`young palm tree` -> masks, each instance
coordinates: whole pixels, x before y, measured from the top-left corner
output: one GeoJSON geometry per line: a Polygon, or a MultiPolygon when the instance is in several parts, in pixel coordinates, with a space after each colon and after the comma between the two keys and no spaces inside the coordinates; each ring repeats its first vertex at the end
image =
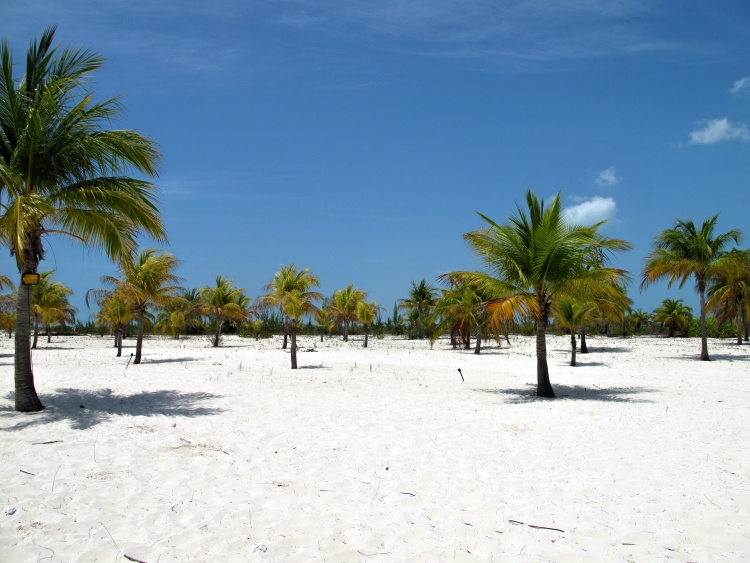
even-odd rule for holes
{"type": "Polygon", "coordinates": [[[552,307],[552,313],[557,324],[564,329],[570,331],[571,353],[570,366],[576,366],[576,332],[587,320],[593,308],[593,304],[575,300],[568,295],[557,300],[552,307]]]}
{"type": "Polygon", "coordinates": [[[366,293],[362,290],[354,287],[352,283],[345,288],[335,291],[329,305],[329,309],[336,323],[342,323],[343,327],[343,341],[348,343],[348,334],[349,324],[357,320],[357,311],[358,303],[366,298],[366,293]]]}
{"type": "Polygon", "coordinates": [[[717,322],[720,324],[735,318],[737,323],[737,344],[741,346],[743,332],[748,322],[746,315],[750,301],[750,251],[733,250],[716,261],[715,265],[716,275],[711,279],[707,289],[709,298],[706,304],[707,309],[717,313],[717,322]]]}
{"type": "Polygon", "coordinates": [[[119,261],[118,268],[120,277],[101,276],[101,282],[113,289],[89,290],[98,300],[106,298],[107,294],[117,290],[119,296],[129,302],[133,313],[137,321],[137,334],[134,364],[141,364],[143,339],[147,314],[149,307],[164,307],[169,305],[171,301],[183,288],[176,284],[182,280],[174,273],[180,263],[172,254],[151,249],[144,249],[135,257],[130,256],[119,261]]]}
{"type": "MultiPolygon", "coordinates": [[[[50,27],[29,47],[24,75],[16,82],[12,54],[6,40],[0,48],[0,236],[14,257],[20,274],[36,273],[44,254],[43,237],[48,234],[64,234],[85,245],[104,250],[111,259],[121,259],[134,251],[136,234],[143,232],[156,240],[166,240],[165,230],[155,202],[156,187],[148,181],[128,177],[129,170],[148,177],[155,177],[160,158],[155,144],[134,131],[106,129],[108,124],[117,120],[121,112],[119,97],[95,104],[88,88],[90,74],[102,66],[103,59],[90,51],[52,48],[55,27],[50,27]]],[[[18,290],[15,353],[15,409],[25,412],[43,409],[34,385],[29,337],[32,302],[32,286],[22,285],[18,290]]]]}
{"type": "Polygon", "coordinates": [[[400,300],[399,309],[415,312],[418,335],[419,340],[424,338],[424,323],[431,311],[434,305],[437,294],[437,289],[428,284],[424,278],[418,284],[412,280],[408,298],[400,300]]]}
{"type": "Polygon", "coordinates": [[[214,286],[204,286],[199,291],[205,308],[213,319],[215,329],[213,343],[213,347],[218,347],[221,339],[221,329],[224,322],[229,321],[239,322],[248,318],[250,301],[244,294],[244,289],[234,287],[234,280],[217,274],[214,286]]]}
{"type": "Polygon", "coordinates": [[[303,292],[297,289],[286,292],[282,301],[284,313],[289,320],[289,331],[291,343],[291,369],[298,369],[297,362],[297,346],[296,337],[299,319],[308,314],[314,315],[320,310],[314,305],[314,301],[319,299],[317,292],[303,292]]]}
{"type": "MultiPolygon", "coordinates": [[[[319,281],[316,275],[311,274],[309,269],[305,268],[298,270],[296,265],[293,263],[282,267],[275,273],[273,279],[262,289],[268,293],[257,298],[257,303],[260,309],[278,308],[283,317],[284,327],[284,336],[282,349],[287,349],[288,331],[287,318],[284,312],[284,299],[287,294],[296,290],[304,294],[310,292],[312,288],[319,288],[319,281]]],[[[318,300],[323,297],[318,293],[314,300],[318,300]]]]}
{"type": "Polygon", "coordinates": [[[372,301],[368,303],[363,300],[357,303],[357,318],[360,323],[362,323],[365,337],[363,347],[367,349],[368,343],[369,329],[378,313],[384,309],[378,305],[376,301],[372,301]]]}
{"type": "Polygon", "coordinates": [[[33,298],[33,305],[32,309],[34,324],[34,333],[32,349],[37,349],[38,331],[39,322],[44,325],[47,336],[47,342],[51,342],[51,325],[60,322],[68,322],[73,323],[76,310],[69,302],[69,296],[72,295],[72,290],[62,283],[52,280],[53,271],[41,272],[39,282],[33,288],[32,292],[33,298]]]}
{"type": "Polygon", "coordinates": [[[545,338],[552,305],[559,296],[573,292],[583,292],[585,288],[624,282],[628,277],[625,271],[603,266],[606,253],[630,249],[630,244],[622,240],[606,238],[599,233],[600,223],[590,226],[573,225],[567,222],[563,213],[559,193],[547,208],[532,191],[526,193],[527,211],[517,204],[517,213],[510,218],[508,223],[501,225],[480,214],[489,226],[463,235],[471,247],[484,263],[488,272],[462,273],[479,286],[494,294],[508,295],[493,304],[492,313],[507,316],[510,310],[518,314],[532,314],[536,321],[537,395],[544,397],[555,397],[550,383],[545,338]]]}
{"type": "Polygon", "coordinates": [[[431,342],[435,342],[445,330],[450,329],[452,335],[456,333],[463,343],[465,350],[470,348],[471,331],[473,330],[481,343],[481,327],[484,321],[484,314],[485,308],[482,306],[485,300],[480,294],[477,287],[466,281],[457,279],[450,274],[446,274],[439,279],[449,282],[450,287],[441,290],[441,294],[434,302],[431,313],[428,317],[428,323],[435,325],[430,338],[431,342]]]}
{"type": "Polygon", "coordinates": [[[320,342],[324,342],[324,335],[331,330],[332,326],[331,313],[327,306],[327,303],[324,301],[323,305],[313,316],[320,334],[320,342]]]}
{"type": "Polygon", "coordinates": [[[689,306],[684,305],[682,299],[673,300],[671,299],[664,299],[660,307],[655,310],[653,320],[661,324],[661,328],[669,328],[669,338],[674,337],[677,328],[686,336],[692,319],[692,310],[689,306]]]}
{"type": "Polygon", "coordinates": [[[650,322],[652,318],[651,314],[639,308],[639,309],[632,310],[629,312],[628,319],[633,325],[636,333],[640,334],[641,330],[641,326],[645,323],[647,327],[650,322]]]}
{"type": "MultiPolygon", "coordinates": [[[[109,326],[114,336],[114,345],[117,349],[116,357],[121,357],[122,353],[122,344],[124,327],[133,320],[133,313],[131,304],[127,298],[121,293],[115,290],[100,294],[97,302],[100,308],[95,315],[96,323],[100,325],[109,326]]],[[[89,296],[90,292],[87,292],[86,301],[87,307],[89,296]]]]}
{"type": "Polygon", "coordinates": [[[718,236],[714,232],[718,218],[718,214],[703,222],[698,230],[692,220],[678,220],[673,228],[664,230],[655,237],[652,250],[646,258],[641,288],[663,278],[669,278],[668,288],[677,280],[681,289],[689,278],[694,278],[700,302],[701,346],[700,360],[710,361],[707,346],[706,311],[706,287],[711,277],[717,274],[716,262],[725,252],[731,242],[739,244],[741,233],[737,228],[718,236]]]}

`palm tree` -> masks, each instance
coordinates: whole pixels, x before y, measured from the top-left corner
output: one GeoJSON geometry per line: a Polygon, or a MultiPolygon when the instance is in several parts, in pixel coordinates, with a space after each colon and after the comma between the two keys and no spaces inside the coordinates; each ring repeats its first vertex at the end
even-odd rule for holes
{"type": "Polygon", "coordinates": [[[482,305],[485,300],[479,293],[476,286],[466,281],[457,279],[450,274],[446,274],[439,279],[449,282],[450,287],[441,290],[441,294],[435,301],[431,312],[428,318],[428,322],[435,325],[430,338],[431,342],[435,342],[445,330],[450,329],[452,337],[454,334],[463,341],[464,349],[469,349],[472,328],[481,342],[480,334],[484,309],[482,305]]]}
{"type": "Polygon", "coordinates": [[[682,299],[673,300],[671,299],[665,299],[660,306],[655,310],[653,320],[661,324],[661,329],[665,328],[669,328],[669,338],[674,337],[677,328],[686,336],[692,319],[692,310],[689,306],[684,305],[682,299]]]}
{"type": "Polygon", "coordinates": [[[570,366],[576,366],[576,332],[587,320],[594,306],[590,303],[578,301],[568,296],[564,296],[556,301],[552,307],[552,313],[557,324],[564,329],[570,331],[571,353],[570,366]]]}
{"type": "Polygon", "coordinates": [[[707,289],[709,298],[706,304],[707,309],[716,312],[718,324],[735,318],[737,323],[737,344],[741,346],[743,332],[748,322],[746,314],[750,303],[750,251],[733,250],[717,260],[715,264],[716,273],[711,280],[707,289]]]}
{"type": "Polygon", "coordinates": [[[368,303],[363,300],[357,303],[357,318],[359,322],[363,324],[365,338],[363,347],[368,348],[368,341],[369,329],[378,313],[384,309],[377,304],[374,300],[368,303]]]}
{"type": "Polygon", "coordinates": [[[399,308],[415,312],[415,317],[419,339],[424,339],[424,322],[428,316],[435,302],[437,291],[434,287],[429,285],[424,278],[418,283],[412,281],[409,296],[405,299],[400,300],[399,308]]]}
{"type": "Polygon", "coordinates": [[[677,220],[673,228],[664,230],[656,236],[653,242],[653,249],[646,258],[641,288],[663,278],[669,278],[668,288],[677,280],[681,289],[689,278],[694,278],[700,301],[701,349],[700,359],[704,361],[710,360],[707,347],[706,310],[706,286],[711,277],[717,273],[716,262],[724,253],[731,242],[739,244],[741,233],[737,228],[720,235],[714,235],[718,214],[703,222],[698,230],[692,220],[677,220]]]}
{"type": "Polygon", "coordinates": [[[329,305],[329,309],[336,323],[342,323],[343,327],[343,341],[348,343],[348,332],[349,324],[357,320],[357,311],[358,303],[366,298],[366,293],[362,290],[354,287],[352,283],[345,288],[335,291],[329,305]]]}
{"type": "Polygon", "coordinates": [[[639,309],[632,310],[629,312],[628,319],[633,325],[636,332],[640,334],[642,324],[646,324],[647,327],[652,318],[651,314],[639,308],[639,309]]]}
{"type": "MultiPolygon", "coordinates": [[[[95,314],[96,324],[109,326],[114,336],[114,345],[117,349],[116,357],[121,357],[122,353],[122,344],[124,327],[133,320],[133,313],[130,301],[120,292],[115,290],[100,294],[98,299],[99,311],[95,314]]],[[[87,292],[86,301],[88,307],[89,292],[87,292]]]]}
{"type": "Polygon", "coordinates": [[[247,319],[250,300],[244,295],[244,289],[234,287],[234,280],[217,274],[214,286],[204,286],[199,290],[204,306],[214,321],[214,332],[213,347],[218,347],[220,343],[222,326],[225,321],[241,321],[247,319]]]}
{"type": "Polygon", "coordinates": [[[282,301],[284,313],[289,320],[289,330],[291,342],[291,369],[297,369],[297,349],[296,336],[298,329],[298,320],[305,315],[310,314],[314,315],[320,310],[314,305],[314,301],[319,299],[317,292],[303,292],[297,288],[286,293],[282,301]]]}
{"type": "MultiPolygon", "coordinates": [[[[260,309],[278,308],[282,315],[284,324],[284,336],[282,349],[286,349],[288,337],[288,328],[286,315],[284,311],[284,298],[290,292],[297,290],[304,294],[310,292],[311,288],[315,287],[319,287],[319,281],[316,275],[311,274],[309,269],[305,268],[298,270],[296,264],[292,263],[281,267],[279,271],[275,273],[273,279],[262,289],[268,293],[258,297],[257,302],[260,309]]],[[[323,297],[319,294],[316,294],[317,301],[323,297]]]]}
{"type": "Polygon", "coordinates": [[[328,304],[325,299],[323,305],[313,316],[320,334],[320,342],[324,342],[324,335],[332,329],[331,313],[328,307],[328,304]]]}
{"type": "Polygon", "coordinates": [[[67,321],[74,324],[74,317],[76,310],[69,302],[69,296],[72,295],[72,290],[62,283],[52,280],[53,271],[45,271],[40,274],[39,282],[32,287],[33,303],[32,309],[34,324],[34,333],[32,349],[37,349],[38,331],[39,322],[43,324],[46,331],[48,344],[51,340],[51,324],[67,321]]]}
{"type": "MultiPolygon", "coordinates": [[[[156,240],[166,240],[164,226],[155,202],[156,187],[148,181],[128,177],[129,170],[148,177],[155,176],[160,159],[156,145],[134,131],[106,129],[108,124],[117,120],[122,111],[119,97],[95,104],[88,87],[90,74],[102,66],[102,58],[88,50],[58,49],[52,47],[56,27],[50,27],[29,47],[24,75],[16,82],[12,53],[6,40],[0,48],[0,236],[14,257],[20,274],[35,274],[44,255],[43,237],[48,234],[62,234],[90,247],[104,250],[115,261],[131,254],[136,246],[135,236],[142,232],[156,240]]],[[[29,337],[32,294],[31,285],[22,285],[18,290],[15,350],[15,409],[24,413],[43,409],[34,385],[29,337]]]]}
{"type": "Polygon", "coordinates": [[[180,263],[172,254],[151,249],[144,249],[135,257],[130,256],[120,261],[118,267],[120,278],[109,276],[101,276],[101,282],[113,289],[97,289],[89,291],[99,300],[107,297],[108,293],[115,291],[128,302],[137,321],[137,337],[134,364],[141,364],[143,338],[148,307],[164,307],[169,305],[173,299],[183,288],[177,285],[181,279],[174,273],[180,263]]]}
{"type": "Polygon", "coordinates": [[[465,277],[493,294],[509,296],[495,301],[490,308],[492,313],[506,316],[511,312],[518,314],[532,314],[536,322],[537,396],[555,397],[549,378],[545,337],[553,303],[560,296],[574,292],[583,292],[585,288],[626,281],[626,271],[603,266],[605,253],[630,249],[630,244],[622,240],[603,237],[599,232],[600,223],[590,226],[572,225],[565,220],[559,193],[548,207],[531,191],[526,193],[527,212],[517,204],[517,213],[504,225],[497,224],[486,216],[479,214],[488,225],[463,236],[485,265],[489,272],[464,272],[465,277]]]}

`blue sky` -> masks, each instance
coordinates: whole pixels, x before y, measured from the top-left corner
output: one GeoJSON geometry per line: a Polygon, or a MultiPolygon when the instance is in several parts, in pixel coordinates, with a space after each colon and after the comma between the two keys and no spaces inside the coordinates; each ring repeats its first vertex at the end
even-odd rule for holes
{"type": "MultiPolygon", "coordinates": [[[[406,296],[411,281],[478,266],[460,235],[481,226],[476,210],[502,223],[530,188],[544,198],[560,192],[570,215],[582,222],[608,219],[604,233],[631,241],[636,248],[614,262],[638,278],[653,236],[679,218],[699,221],[720,212],[719,233],[738,227],[750,238],[750,62],[750,4],[743,0],[710,2],[626,0],[412,1],[192,1],[144,0],[111,2],[34,0],[0,5],[1,35],[10,43],[17,61],[22,61],[29,42],[49,24],[58,24],[57,43],[93,48],[108,59],[91,86],[99,99],[123,93],[127,113],[117,127],[134,128],[159,143],[165,162],[158,182],[172,252],[183,261],[180,272],[189,288],[209,284],[220,273],[231,277],[254,298],[282,264],[293,262],[318,274],[325,294],[353,282],[390,311],[397,299],[406,296]]],[[[105,256],[50,237],[43,269],[57,269],[56,278],[73,288],[80,319],[89,316],[82,297],[103,275],[115,273],[105,256]]],[[[666,297],[682,297],[697,311],[697,296],[657,284],[640,293],[637,281],[628,289],[636,307],[652,310],[666,297]]],[[[15,275],[14,262],[3,253],[0,270],[15,275]]]]}

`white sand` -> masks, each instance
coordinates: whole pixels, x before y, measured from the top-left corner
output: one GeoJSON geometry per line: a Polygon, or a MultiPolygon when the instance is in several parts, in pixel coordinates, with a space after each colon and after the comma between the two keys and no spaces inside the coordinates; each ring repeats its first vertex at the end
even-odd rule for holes
{"type": "Polygon", "coordinates": [[[37,388],[47,409],[32,415],[13,412],[12,340],[0,339],[0,375],[4,392],[0,404],[0,562],[125,561],[125,555],[151,563],[178,561],[750,561],[750,346],[711,340],[712,363],[696,361],[700,343],[694,339],[589,339],[590,355],[579,355],[579,367],[569,368],[568,337],[548,337],[549,365],[558,400],[536,399],[534,343],[530,338],[512,337],[513,346],[488,349],[480,356],[425,342],[371,339],[371,347],[305,337],[300,342],[319,351],[299,353],[300,369],[293,372],[279,342],[226,338],[222,348],[210,349],[206,338],[146,340],[142,365],[125,368],[132,346],[116,359],[109,337],[58,337],[34,353],[37,388]]]}

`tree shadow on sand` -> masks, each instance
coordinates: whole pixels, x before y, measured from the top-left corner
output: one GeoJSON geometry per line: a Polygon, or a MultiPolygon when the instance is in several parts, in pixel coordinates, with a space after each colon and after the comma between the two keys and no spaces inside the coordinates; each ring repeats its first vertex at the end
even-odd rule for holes
{"type": "Polygon", "coordinates": [[[634,397],[633,395],[652,392],[655,390],[642,387],[633,387],[621,388],[613,387],[603,388],[588,386],[579,386],[553,385],[557,399],[540,398],[536,394],[536,385],[529,385],[527,387],[510,389],[487,389],[478,388],[474,391],[507,397],[506,402],[512,404],[523,404],[535,401],[583,400],[590,401],[634,403],[652,403],[653,401],[646,399],[634,397]]]}
{"type": "MultiPolygon", "coordinates": [[[[23,414],[15,412],[11,407],[0,408],[0,420],[12,421],[22,417],[16,424],[0,429],[4,431],[20,430],[30,426],[66,420],[75,429],[88,429],[115,416],[155,416],[188,417],[219,415],[224,409],[200,406],[201,402],[210,400],[222,396],[204,392],[184,393],[172,390],[145,391],[128,395],[118,395],[110,389],[89,390],[85,389],[61,388],[53,394],[40,397],[46,408],[41,412],[32,414],[23,414]]],[[[13,392],[6,398],[13,400],[13,392]]]]}

